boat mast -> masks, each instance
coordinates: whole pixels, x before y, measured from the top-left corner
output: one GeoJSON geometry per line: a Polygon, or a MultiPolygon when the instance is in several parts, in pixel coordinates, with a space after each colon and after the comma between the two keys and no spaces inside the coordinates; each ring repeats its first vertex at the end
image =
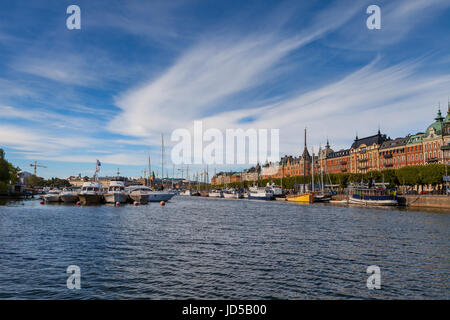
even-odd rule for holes
{"type": "Polygon", "coordinates": [[[315,191],[314,180],[314,151],[312,152],[312,156],[311,173],[311,191],[313,192],[315,191]]]}
{"type": "MultiPolygon", "coordinates": [[[[149,152],[148,159],[148,167],[149,177],[152,176],[151,167],[151,163],[150,154],[149,152]]],[[[149,181],[150,187],[152,187],[152,182],[150,178],[149,181]]]]}
{"type": "Polygon", "coordinates": [[[164,176],[164,137],[162,132],[161,135],[161,171],[162,169],[161,180],[162,188],[164,188],[164,182],[163,184],[164,176]]]}
{"type": "Polygon", "coordinates": [[[321,148],[319,148],[320,165],[321,169],[320,173],[321,175],[321,187],[322,193],[324,192],[324,188],[323,175],[323,155],[321,148]]]}

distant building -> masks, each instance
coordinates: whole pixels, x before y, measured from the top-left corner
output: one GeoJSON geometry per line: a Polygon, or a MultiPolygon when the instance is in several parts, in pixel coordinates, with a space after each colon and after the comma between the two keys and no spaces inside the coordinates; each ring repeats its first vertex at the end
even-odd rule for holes
{"type": "Polygon", "coordinates": [[[397,138],[393,140],[388,140],[382,143],[379,152],[380,155],[379,160],[379,166],[378,170],[391,169],[396,169],[401,168],[407,165],[407,151],[406,146],[408,141],[410,137],[409,136],[402,138],[397,138]]]}
{"type": "Polygon", "coordinates": [[[350,171],[353,173],[364,173],[368,172],[372,170],[379,170],[379,149],[383,143],[388,139],[385,134],[381,134],[380,130],[378,130],[378,134],[359,139],[357,135],[350,149],[350,171]]]}

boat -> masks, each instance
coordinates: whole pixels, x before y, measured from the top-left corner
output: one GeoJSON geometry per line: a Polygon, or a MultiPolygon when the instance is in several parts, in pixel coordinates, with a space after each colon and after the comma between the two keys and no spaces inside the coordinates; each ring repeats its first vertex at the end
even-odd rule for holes
{"type": "Polygon", "coordinates": [[[150,187],[144,186],[134,186],[127,188],[128,194],[131,201],[136,202],[142,204],[147,204],[149,200],[149,193],[152,189],[150,187]]]}
{"type": "Polygon", "coordinates": [[[323,191],[319,192],[314,193],[313,203],[314,202],[329,202],[331,199],[331,194],[327,193],[323,191]]]}
{"type": "Polygon", "coordinates": [[[158,191],[153,191],[152,188],[145,186],[133,186],[128,188],[129,195],[132,200],[142,204],[146,204],[149,202],[160,202],[162,201],[167,202],[176,194],[172,192],[158,191]]]}
{"type": "Polygon", "coordinates": [[[62,202],[67,203],[74,203],[78,201],[79,199],[78,195],[80,191],[79,188],[67,187],[68,188],[64,188],[62,192],[60,194],[60,198],[62,202]]]}
{"type": "Polygon", "coordinates": [[[79,198],[82,205],[97,204],[102,203],[104,199],[103,195],[107,191],[107,187],[101,183],[97,182],[84,182],[82,186],[81,190],[79,194],[79,198]]]}
{"type": "Polygon", "coordinates": [[[395,192],[389,189],[381,188],[355,187],[357,188],[351,188],[349,196],[348,203],[361,205],[368,206],[394,206],[398,205],[395,192]]]}
{"type": "Polygon", "coordinates": [[[248,199],[263,200],[272,200],[275,198],[272,189],[268,187],[263,187],[251,186],[253,187],[249,187],[248,198],[248,199]]]}
{"type": "Polygon", "coordinates": [[[148,202],[160,202],[162,201],[166,202],[170,200],[175,194],[170,192],[160,191],[149,191],[148,193],[149,195],[148,202]]]}
{"type": "Polygon", "coordinates": [[[315,202],[314,201],[314,193],[310,192],[307,193],[291,195],[287,195],[286,198],[286,200],[292,202],[311,203],[315,202]]]}
{"type": "Polygon", "coordinates": [[[233,188],[229,188],[231,189],[227,189],[223,192],[223,196],[224,198],[239,199],[243,198],[243,194],[240,191],[233,188]]]}
{"type": "Polygon", "coordinates": [[[111,180],[110,183],[108,190],[104,195],[105,202],[110,203],[124,203],[126,202],[128,198],[128,194],[125,190],[125,185],[123,181],[115,180],[111,180]]]}
{"type": "Polygon", "coordinates": [[[56,189],[52,189],[54,190],[50,190],[43,198],[45,202],[60,202],[60,195],[61,191],[56,189]]]}
{"type": "Polygon", "coordinates": [[[267,187],[269,188],[273,191],[274,197],[279,198],[285,197],[284,196],[283,189],[279,186],[272,182],[272,184],[267,183],[267,187]]]}
{"type": "Polygon", "coordinates": [[[224,196],[222,190],[218,189],[214,189],[210,191],[209,190],[208,197],[219,198],[223,198],[224,196]]]}

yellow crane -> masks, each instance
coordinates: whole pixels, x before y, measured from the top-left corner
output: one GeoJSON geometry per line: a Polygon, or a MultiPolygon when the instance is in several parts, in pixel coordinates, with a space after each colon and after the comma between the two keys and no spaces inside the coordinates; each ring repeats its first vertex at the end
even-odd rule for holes
{"type": "Polygon", "coordinates": [[[37,163],[37,161],[34,161],[34,163],[30,164],[31,165],[29,166],[34,168],[34,174],[36,177],[37,173],[37,169],[38,167],[41,168],[46,168],[48,167],[37,163]]]}

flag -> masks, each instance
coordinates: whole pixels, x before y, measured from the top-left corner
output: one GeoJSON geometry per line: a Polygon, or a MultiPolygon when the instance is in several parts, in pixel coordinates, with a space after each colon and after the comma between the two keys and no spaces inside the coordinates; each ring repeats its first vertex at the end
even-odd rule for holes
{"type": "Polygon", "coordinates": [[[98,172],[100,170],[101,164],[99,160],[95,160],[97,161],[96,166],[96,172],[98,172]]]}

